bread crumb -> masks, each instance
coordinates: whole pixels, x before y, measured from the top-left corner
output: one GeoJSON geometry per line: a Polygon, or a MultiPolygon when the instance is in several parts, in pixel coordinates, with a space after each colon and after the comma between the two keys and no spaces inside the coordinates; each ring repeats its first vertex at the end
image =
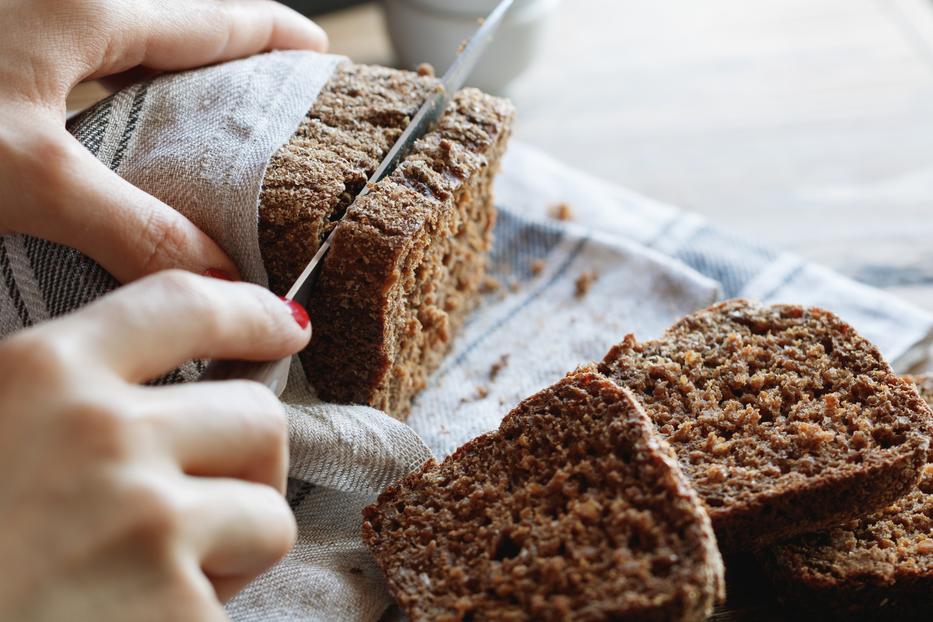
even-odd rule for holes
{"type": "Polygon", "coordinates": [[[594,523],[601,517],[602,509],[598,502],[591,498],[583,501],[576,502],[572,509],[574,513],[582,518],[587,522],[594,523]]]}
{"type": "Polygon", "coordinates": [[[597,280],[598,276],[594,271],[586,271],[579,275],[575,282],[575,298],[582,298],[587,295],[592,286],[593,283],[597,280]]]}
{"type": "Polygon", "coordinates": [[[484,277],[484,278],[480,286],[480,292],[485,294],[486,293],[491,293],[497,291],[501,288],[501,282],[494,277],[488,275],[484,277]]]}
{"type": "Polygon", "coordinates": [[[509,354],[504,354],[490,367],[489,374],[489,380],[494,381],[498,375],[508,364],[509,358],[509,354]]]}
{"type": "Polygon", "coordinates": [[[564,202],[560,202],[552,207],[550,211],[551,218],[561,221],[574,221],[574,214],[572,209],[568,203],[564,202]]]}
{"type": "Polygon", "coordinates": [[[709,481],[714,482],[722,482],[726,480],[727,474],[725,470],[719,465],[715,464],[711,464],[706,471],[706,476],[709,481]]]}
{"type": "Polygon", "coordinates": [[[464,404],[478,400],[481,400],[485,398],[489,395],[489,388],[485,385],[476,385],[474,394],[465,396],[460,399],[460,404],[464,404]]]}
{"type": "Polygon", "coordinates": [[[424,62],[419,64],[417,68],[417,75],[424,77],[435,77],[435,69],[430,63],[424,62]]]}
{"type": "Polygon", "coordinates": [[[818,425],[806,422],[795,422],[793,425],[797,434],[796,439],[797,444],[806,449],[815,450],[825,443],[829,443],[834,440],[835,435],[832,431],[824,430],[818,425]]]}
{"type": "Polygon", "coordinates": [[[462,54],[469,42],[469,39],[465,39],[459,44],[457,52],[458,54],[462,54]]]}
{"type": "Polygon", "coordinates": [[[542,259],[537,259],[532,262],[531,267],[531,271],[533,276],[538,276],[543,270],[546,264],[546,262],[542,259]]]}
{"type": "Polygon", "coordinates": [[[924,555],[933,554],[933,540],[929,539],[925,539],[917,543],[916,549],[917,553],[924,555]]]}

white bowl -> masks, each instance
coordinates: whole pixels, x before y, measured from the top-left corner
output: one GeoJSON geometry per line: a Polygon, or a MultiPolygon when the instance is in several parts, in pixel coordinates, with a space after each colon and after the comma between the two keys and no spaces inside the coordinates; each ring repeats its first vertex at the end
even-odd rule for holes
{"type": "MultiPolygon", "coordinates": [[[[478,18],[486,15],[499,3],[495,0],[386,0],[384,4],[390,37],[401,65],[414,70],[422,62],[430,63],[440,76],[456,57],[460,47],[478,28],[478,18]]],[[[547,38],[559,0],[515,0],[514,4],[472,75],[468,83],[490,93],[500,93],[533,62],[547,38]]]]}

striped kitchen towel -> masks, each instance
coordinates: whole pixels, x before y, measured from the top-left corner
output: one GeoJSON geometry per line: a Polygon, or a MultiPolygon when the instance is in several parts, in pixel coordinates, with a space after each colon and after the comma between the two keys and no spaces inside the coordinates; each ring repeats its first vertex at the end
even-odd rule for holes
{"type": "MultiPolygon", "coordinates": [[[[407,425],[366,407],[329,404],[317,400],[295,361],[283,400],[288,408],[292,459],[288,497],[299,523],[298,543],[284,560],[249,586],[227,606],[235,620],[377,620],[391,602],[380,574],[359,537],[360,511],[388,484],[433,455],[442,458],[468,439],[495,427],[510,407],[579,364],[599,358],[629,331],[643,339],[657,336],[676,319],[724,296],[738,295],[827,306],[855,324],[893,360],[906,364],[927,346],[933,327],[932,317],[891,297],[785,255],[734,238],[682,212],[592,180],[519,145],[513,145],[497,182],[498,219],[490,271],[499,283],[461,330],[449,355],[415,403],[407,425]],[[571,202],[579,220],[572,225],[546,218],[547,209],[560,200],[571,202]]],[[[248,279],[265,284],[256,231],[258,198],[265,167],[277,147],[286,141],[341,58],[302,52],[280,52],[161,78],[125,90],[72,121],[71,130],[88,149],[119,174],[183,212],[224,247],[248,279]]],[[[94,262],[72,250],[21,235],[6,235],[0,244],[0,329],[3,335],[75,309],[117,286],[94,262]]],[[[165,380],[178,383],[196,377],[201,367],[194,361],[165,380]]]]}

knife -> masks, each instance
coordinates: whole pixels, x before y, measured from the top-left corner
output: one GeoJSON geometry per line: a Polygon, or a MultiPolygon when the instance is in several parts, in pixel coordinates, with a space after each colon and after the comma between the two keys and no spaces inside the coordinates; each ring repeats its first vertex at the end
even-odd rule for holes
{"type": "MultiPolygon", "coordinates": [[[[481,23],[479,28],[467,43],[436,87],[425,101],[362,189],[356,196],[351,206],[368,194],[371,186],[386,177],[408,153],[416,141],[428,132],[440,118],[458,90],[462,87],[497,31],[514,0],[502,0],[497,6],[481,23]]],[[[291,356],[276,361],[260,362],[255,361],[215,360],[210,362],[199,379],[205,381],[240,379],[254,380],[267,386],[277,395],[281,395],[287,381],[291,356]]],[[[309,303],[310,295],[326,254],[331,247],[334,227],[287,293],[285,297],[305,306],[309,303]]]]}

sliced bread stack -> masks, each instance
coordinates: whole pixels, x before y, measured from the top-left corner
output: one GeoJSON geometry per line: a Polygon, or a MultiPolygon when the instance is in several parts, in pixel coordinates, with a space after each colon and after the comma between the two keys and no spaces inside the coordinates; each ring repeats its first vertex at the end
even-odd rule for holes
{"type": "MultiPolygon", "coordinates": [[[[387,490],[365,513],[364,535],[404,612],[416,620],[701,620],[722,592],[722,568],[715,542],[726,552],[759,550],[783,539],[846,523],[904,498],[896,508],[914,503],[912,492],[926,465],[933,414],[912,383],[896,376],[875,347],[833,314],[819,309],[729,300],[682,319],[657,340],[639,343],[629,335],[598,365],[579,371],[522,403],[505,418],[497,431],[473,440],[439,465],[432,462],[387,490]]],[[[929,533],[929,499],[923,496],[923,511],[910,513],[912,524],[929,533]]],[[[925,551],[931,541],[916,539],[914,551],[925,551]]]]}
{"type": "MultiPolygon", "coordinates": [[[[933,619],[933,452],[930,459],[916,488],[890,506],[869,516],[819,533],[809,534],[772,548],[763,555],[763,559],[781,591],[785,601],[798,607],[819,611],[834,618],[858,618],[890,619],[894,616],[913,619],[933,619]]],[[[933,407],[933,378],[913,378],[925,399],[933,407]]]]}
{"type": "Polygon", "coordinates": [[[709,521],[697,497],[684,478],[669,447],[657,437],[643,409],[628,392],[591,370],[580,370],[518,405],[502,422],[498,430],[467,443],[441,464],[430,463],[386,490],[364,513],[363,535],[388,580],[390,590],[411,621],[526,620],[703,620],[723,591],[723,568],[709,521]]]}
{"type": "Polygon", "coordinates": [[[631,335],[611,350],[598,369],[636,394],[662,436],[672,445],[687,476],[705,504],[723,551],[759,549],[782,539],[836,525],[888,505],[913,489],[926,462],[931,423],[931,412],[911,383],[896,376],[876,348],[831,312],[791,305],[763,306],[740,300],[721,303],[678,321],[661,339],[639,343],[631,335]]]}

